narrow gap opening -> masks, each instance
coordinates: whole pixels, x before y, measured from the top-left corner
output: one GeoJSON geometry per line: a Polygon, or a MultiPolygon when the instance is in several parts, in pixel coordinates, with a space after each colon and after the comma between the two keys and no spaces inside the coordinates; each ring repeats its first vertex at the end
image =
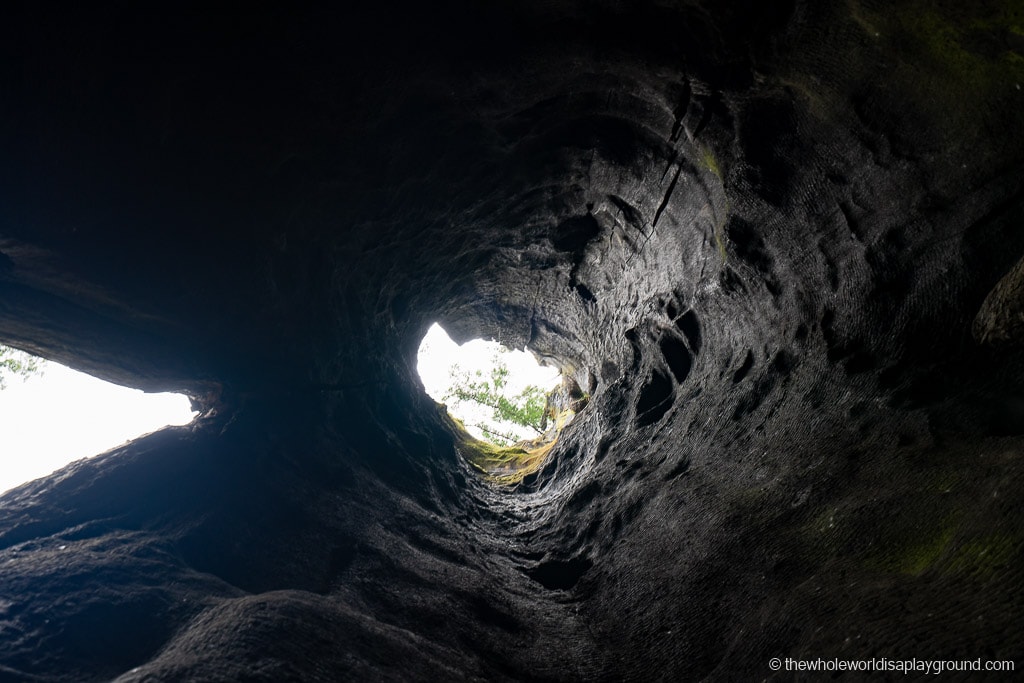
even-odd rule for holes
{"type": "Polygon", "coordinates": [[[8,346],[0,345],[0,493],[51,473],[76,460],[96,455],[166,426],[189,424],[196,416],[186,395],[169,393],[149,393],[116,385],[8,346]]]}
{"type": "Polygon", "coordinates": [[[496,342],[477,339],[458,346],[436,322],[430,327],[419,347],[417,369],[427,394],[446,409],[456,428],[459,450],[474,467],[504,483],[513,483],[538,470],[557,440],[559,433],[585,404],[587,398],[570,378],[563,377],[558,369],[541,365],[528,351],[510,349],[496,342]]]}

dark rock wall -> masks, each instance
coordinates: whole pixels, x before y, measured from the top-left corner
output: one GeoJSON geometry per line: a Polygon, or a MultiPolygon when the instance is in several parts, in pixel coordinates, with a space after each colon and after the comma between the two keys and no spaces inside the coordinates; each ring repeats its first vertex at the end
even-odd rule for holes
{"type": "Polygon", "coordinates": [[[204,415],[192,426],[168,429],[9,492],[0,499],[0,678],[19,680],[737,679],[770,677],[769,657],[1013,658],[1021,648],[1021,450],[1024,433],[1024,378],[1019,307],[1024,142],[1022,13],[1014,2],[954,3],[554,3],[477,7],[475,3],[214,15],[208,8],[69,10],[23,6],[6,25],[0,197],[0,339],[126,385],[190,392],[204,415]],[[459,456],[444,412],[425,396],[413,369],[420,337],[435,319],[462,340],[481,335],[533,350],[573,375],[592,397],[538,473],[512,489],[484,482],[459,456]]]}

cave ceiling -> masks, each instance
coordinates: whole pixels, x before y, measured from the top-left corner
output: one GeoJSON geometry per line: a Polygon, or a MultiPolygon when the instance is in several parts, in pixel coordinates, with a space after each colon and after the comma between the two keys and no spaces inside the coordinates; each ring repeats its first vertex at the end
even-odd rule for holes
{"type": "Polygon", "coordinates": [[[0,110],[0,341],[131,387],[189,393],[201,415],[0,496],[0,680],[733,680],[771,677],[770,657],[1013,659],[1021,650],[1024,434],[1024,11],[1019,2],[612,2],[476,3],[456,1],[217,11],[201,5],[163,9],[127,4],[64,8],[22,3],[4,23],[0,110]],[[531,351],[573,377],[590,398],[538,471],[511,486],[482,477],[460,454],[458,430],[423,390],[414,368],[419,340],[434,321],[461,341],[482,336],[531,351]]]}

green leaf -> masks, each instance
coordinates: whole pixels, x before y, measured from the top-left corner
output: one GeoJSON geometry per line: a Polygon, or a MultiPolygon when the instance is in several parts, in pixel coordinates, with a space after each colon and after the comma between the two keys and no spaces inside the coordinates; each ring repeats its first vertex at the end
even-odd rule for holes
{"type": "Polygon", "coordinates": [[[45,361],[20,350],[0,344],[0,390],[6,388],[6,378],[20,376],[24,380],[34,375],[42,375],[42,365],[45,361]]]}
{"type": "Polygon", "coordinates": [[[446,402],[452,400],[458,403],[470,403],[491,409],[492,423],[479,423],[475,425],[498,443],[506,444],[516,440],[499,425],[509,423],[529,428],[538,434],[543,433],[542,424],[546,402],[546,393],[542,388],[531,385],[526,387],[517,394],[512,395],[508,387],[511,374],[504,357],[509,352],[503,349],[493,356],[493,365],[489,377],[485,378],[482,371],[476,370],[472,376],[457,365],[450,370],[452,383],[444,398],[446,402]]]}

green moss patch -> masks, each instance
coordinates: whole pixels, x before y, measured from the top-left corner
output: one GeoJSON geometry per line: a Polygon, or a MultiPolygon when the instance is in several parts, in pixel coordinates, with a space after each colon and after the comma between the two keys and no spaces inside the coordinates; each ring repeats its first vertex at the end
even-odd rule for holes
{"type": "Polygon", "coordinates": [[[1004,534],[995,534],[972,540],[961,545],[944,568],[944,572],[966,575],[983,580],[988,579],[1019,557],[1021,550],[1021,541],[1004,534]]]}
{"type": "Polygon", "coordinates": [[[955,530],[951,525],[935,529],[919,538],[907,539],[904,543],[886,548],[884,553],[873,559],[886,569],[905,574],[919,575],[934,564],[938,560],[953,538],[955,530]]]}
{"type": "Polygon", "coordinates": [[[522,481],[525,477],[538,471],[557,442],[558,430],[553,428],[543,436],[533,440],[519,442],[509,446],[502,446],[477,439],[467,432],[460,421],[448,415],[444,407],[439,405],[440,413],[447,419],[449,428],[455,441],[455,446],[460,456],[487,479],[493,483],[504,485],[513,485],[522,481]]]}
{"type": "Polygon", "coordinates": [[[1024,57],[1021,53],[1020,36],[1024,35],[1024,0],[979,0],[967,3],[948,0],[917,0],[897,5],[878,13],[871,13],[852,2],[851,15],[872,37],[881,37],[907,46],[909,54],[916,55],[923,66],[931,65],[956,82],[957,91],[965,85],[972,89],[989,87],[1008,79],[1019,81],[1024,77],[1024,57]]]}
{"type": "Polygon", "coordinates": [[[475,439],[467,433],[466,438],[457,444],[457,449],[467,462],[496,484],[513,485],[520,482],[525,477],[538,471],[557,440],[533,448],[528,445],[498,446],[475,439]]]}

